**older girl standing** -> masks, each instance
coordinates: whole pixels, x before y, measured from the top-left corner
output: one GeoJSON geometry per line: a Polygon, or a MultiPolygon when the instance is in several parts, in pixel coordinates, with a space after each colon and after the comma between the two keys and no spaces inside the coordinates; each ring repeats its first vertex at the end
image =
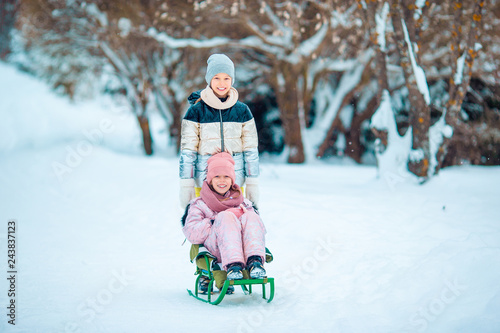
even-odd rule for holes
{"type": "Polygon", "coordinates": [[[180,152],[180,203],[183,208],[198,195],[207,174],[207,161],[213,155],[220,152],[228,152],[235,161],[235,184],[241,186],[245,185],[245,196],[256,204],[258,200],[258,179],[259,171],[258,138],[254,118],[248,106],[238,100],[238,91],[233,87],[235,75],[234,64],[225,54],[213,54],[207,61],[207,70],[205,78],[208,85],[205,89],[192,93],[188,99],[191,105],[182,121],[180,152]]]}

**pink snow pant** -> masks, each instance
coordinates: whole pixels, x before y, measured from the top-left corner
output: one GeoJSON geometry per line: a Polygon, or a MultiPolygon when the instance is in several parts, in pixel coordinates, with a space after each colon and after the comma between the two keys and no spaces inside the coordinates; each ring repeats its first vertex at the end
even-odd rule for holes
{"type": "Polygon", "coordinates": [[[260,256],[265,263],[265,235],[266,231],[263,223],[258,214],[253,211],[248,211],[242,215],[239,219],[231,212],[223,211],[217,215],[213,224],[210,234],[204,242],[205,247],[214,255],[217,257],[218,262],[221,262],[224,270],[227,270],[227,265],[236,262],[246,264],[248,258],[253,255],[260,256]]]}

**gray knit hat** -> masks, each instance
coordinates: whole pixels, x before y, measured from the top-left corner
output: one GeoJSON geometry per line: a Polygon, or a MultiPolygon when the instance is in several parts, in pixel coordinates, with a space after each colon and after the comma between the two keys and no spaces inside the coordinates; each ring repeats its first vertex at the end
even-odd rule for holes
{"type": "Polygon", "coordinates": [[[205,78],[208,85],[210,85],[211,80],[215,75],[220,73],[224,73],[230,76],[232,80],[232,85],[234,84],[235,78],[235,72],[234,65],[230,58],[223,54],[213,54],[208,58],[207,63],[207,70],[205,78]]]}

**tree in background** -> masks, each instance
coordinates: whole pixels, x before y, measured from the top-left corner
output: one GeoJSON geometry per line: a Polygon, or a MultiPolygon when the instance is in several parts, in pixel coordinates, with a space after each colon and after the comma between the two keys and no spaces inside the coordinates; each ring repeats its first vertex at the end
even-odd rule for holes
{"type": "Polygon", "coordinates": [[[19,7],[19,0],[3,0],[0,6],[0,60],[6,60],[8,55],[11,53],[11,32],[14,27],[16,20],[17,14],[19,7]]]}
{"type": "MultiPolygon", "coordinates": [[[[412,137],[402,163],[405,167],[424,179],[433,175],[440,167],[458,163],[467,158],[473,163],[484,163],[485,150],[496,162],[499,156],[498,123],[498,50],[498,0],[489,1],[487,11],[483,2],[442,1],[438,4],[419,0],[359,0],[354,3],[333,0],[320,2],[303,0],[275,1],[209,0],[205,1],[137,0],[114,2],[97,0],[49,1],[24,0],[17,25],[24,38],[29,70],[47,79],[53,86],[70,95],[81,92],[84,82],[109,81],[110,72],[120,85],[111,89],[125,96],[142,129],[145,153],[153,154],[149,121],[149,113],[158,111],[164,118],[172,139],[178,139],[181,118],[186,108],[186,97],[193,90],[203,88],[206,63],[209,53],[227,52],[237,64],[237,84],[242,96],[277,110],[265,116],[256,115],[272,133],[268,137],[284,136],[286,160],[291,163],[301,163],[316,157],[347,155],[360,163],[370,141],[369,120],[378,108],[389,109],[398,139],[405,133],[412,137]],[[472,43],[468,36],[479,36],[479,43],[472,43]]],[[[382,127],[374,131],[381,143],[378,147],[379,155],[391,145],[387,128],[382,127]]]]}
{"type": "MultiPolygon", "coordinates": [[[[289,163],[303,163],[306,158],[306,150],[312,158],[319,144],[324,140],[336,109],[332,108],[316,110],[313,126],[311,107],[318,85],[322,82],[328,84],[328,74],[332,72],[353,72],[354,79],[361,77],[359,61],[364,68],[368,57],[362,54],[364,50],[358,47],[342,47],[346,42],[346,36],[353,45],[357,40],[360,21],[355,19],[356,6],[350,5],[340,1],[288,1],[268,2],[264,1],[252,2],[221,0],[192,3],[193,12],[182,12],[181,17],[190,17],[191,21],[186,22],[190,29],[177,30],[177,35],[160,25],[153,32],[154,36],[168,47],[213,48],[244,51],[246,58],[262,66],[254,76],[263,76],[273,91],[278,107],[283,128],[289,163]]],[[[172,4],[169,8],[177,7],[172,4]]]]}
{"type": "MultiPolygon", "coordinates": [[[[394,0],[390,4],[391,29],[379,29],[385,35],[380,38],[395,46],[395,52],[389,51],[384,57],[388,63],[395,64],[402,69],[400,77],[389,81],[388,89],[393,91],[385,97],[391,100],[378,110],[385,114],[388,107],[392,108],[403,101],[406,116],[404,122],[399,121],[399,132],[407,132],[405,136],[411,136],[410,145],[404,159],[398,154],[399,163],[404,163],[409,171],[424,180],[436,174],[443,164],[449,144],[459,138],[460,142],[474,140],[474,134],[469,130],[466,137],[461,133],[469,126],[464,124],[463,117],[461,112],[464,99],[469,88],[470,78],[474,75],[473,64],[481,47],[481,25],[484,1],[467,2],[457,1],[448,1],[438,4],[422,1],[394,0]]],[[[387,117],[378,116],[373,125],[376,134],[384,145],[391,145],[387,132],[391,126],[387,117]]],[[[374,12],[378,15],[387,8],[389,3],[383,5],[371,4],[365,7],[368,12],[374,12]]],[[[489,67],[487,63],[482,63],[479,67],[489,67]]],[[[381,77],[383,82],[385,73],[381,72],[381,77]]],[[[393,139],[399,135],[392,134],[393,139]]],[[[394,139],[393,143],[401,139],[394,139]]]]}
{"type": "MultiPolygon", "coordinates": [[[[165,120],[175,140],[180,122],[180,100],[186,97],[174,90],[180,87],[178,79],[183,79],[185,75],[181,74],[183,55],[165,48],[145,33],[144,27],[152,24],[160,1],[130,1],[115,7],[104,1],[53,1],[46,3],[24,0],[19,27],[24,37],[28,60],[23,62],[27,69],[48,80],[53,87],[72,97],[79,88],[83,81],[99,81],[99,77],[113,77],[119,80],[119,88],[113,87],[114,91],[121,92],[126,98],[142,132],[144,150],[147,155],[153,154],[153,144],[149,121],[149,113],[151,108],[158,110],[165,120]]],[[[106,79],[101,84],[105,87],[109,85],[106,79]]]]}
{"type": "Polygon", "coordinates": [[[449,165],[459,164],[464,160],[468,160],[475,164],[487,163],[491,156],[498,161],[500,155],[500,115],[493,110],[495,102],[490,99],[493,95],[499,96],[498,85],[500,77],[500,56],[497,46],[500,41],[498,31],[494,28],[500,17],[500,4],[497,0],[488,2],[483,0],[471,3],[464,1],[457,1],[449,7],[450,15],[454,15],[451,30],[452,37],[449,43],[452,60],[452,74],[449,80],[449,97],[445,106],[445,121],[453,127],[453,136],[444,140],[438,155],[439,163],[438,168],[449,165]],[[471,108],[470,103],[476,105],[471,108]]]}
{"type": "Polygon", "coordinates": [[[93,83],[102,73],[102,69],[105,64],[104,60],[98,49],[93,37],[95,30],[87,19],[89,7],[66,6],[66,1],[56,1],[42,2],[34,0],[23,0],[20,7],[17,25],[22,46],[24,50],[19,61],[23,69],[32,73],[44,79],[57,91],[73,98],[77,92],[85,97],[92,95],[93,83]]]}

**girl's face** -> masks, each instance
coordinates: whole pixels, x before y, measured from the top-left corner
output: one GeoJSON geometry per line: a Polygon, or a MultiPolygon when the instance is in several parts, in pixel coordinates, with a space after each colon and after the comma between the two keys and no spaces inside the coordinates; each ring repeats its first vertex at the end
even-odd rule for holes
{"type": "Polygon", "coordinates": [[[212,183],[211,181],[212,186],[216,192],[222,195],[223,195],[230,189],[232,184],[232,180],[229,176],[225,175],[217,175],[212,178],[212,183]]]}
{"type": "Polygon", "coordinates": [[[224,73],[219,73],[214,76],[211,81],[210,86],[214,92],[218,97],[226,97],[228,93],[232,83],[232,80],[230,76],[224,73]]]}

